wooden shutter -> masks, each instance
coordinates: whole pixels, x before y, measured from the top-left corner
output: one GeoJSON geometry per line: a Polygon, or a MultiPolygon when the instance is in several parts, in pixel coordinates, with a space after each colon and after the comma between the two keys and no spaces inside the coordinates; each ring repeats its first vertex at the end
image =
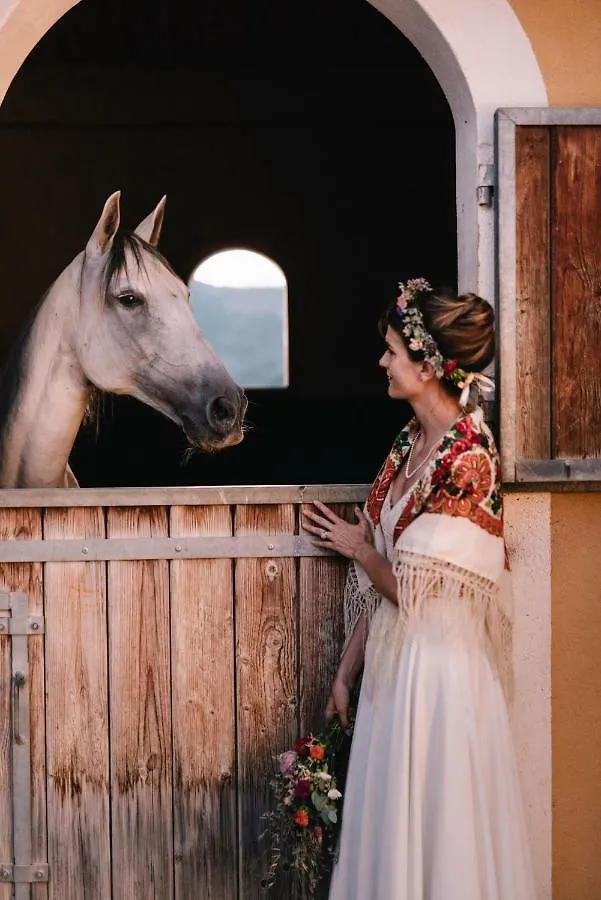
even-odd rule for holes
{"type": "Polygon", "coordinates": [[[540,109],[499,109],[496,118],[498,183],[497,193],[500,401],[500,432],[505,481],[526,482],[601,481],[601,109],[540,109]]]}

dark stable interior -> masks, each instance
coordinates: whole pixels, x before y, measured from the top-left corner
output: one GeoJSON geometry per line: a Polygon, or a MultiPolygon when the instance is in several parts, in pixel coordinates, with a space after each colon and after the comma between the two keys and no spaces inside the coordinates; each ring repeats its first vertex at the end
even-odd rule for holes
{"type": "Polygon", "coordinates": [[[272,257],[287,276],[290,332],[290,388],[249,391],[249,432],[241,445],[212,456],[196,454],[184,464],[185,438],[176,426],[132,399],[107,398],[98,428],[81,429],[70,462],[82,486],[138,486],[204,484],[297,484],[371,481],[409,409],[387,397],[385,376],[377,365],[384,346],[376,325],[382,311],[396,295],[397,281],[422,275],[435,284],[456,285],[456,249],[454,128],[449,106],[431,70],[404,36],[365,0],[253,1],[84,0],[56,24],[26,60],[0,109],[0,153],[6,173],[0,195],[0,325],[0,353],[3,357],[47,287],[86,243],[109,193],[121,189],[123,225],[133,228],[166,192],[168,203],[160,249],[185,280],[208,254],[240,245],[272,257]]]}

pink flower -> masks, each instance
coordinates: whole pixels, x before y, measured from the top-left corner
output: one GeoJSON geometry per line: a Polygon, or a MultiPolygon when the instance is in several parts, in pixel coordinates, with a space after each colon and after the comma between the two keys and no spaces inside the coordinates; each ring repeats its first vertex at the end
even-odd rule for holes
{"type": "Polygon", "coordinates": [[[406,295],[402,294],[397,297],[396,307],[402,312],[406,311],[407,305],[407,300],[406,295]]]}
{"type": "Polygon", "coordinates": [[[288,750],[280,755],[279,760],[279,768],[281,774],[286,774],[290,772],[294,765],[299,755],[293,750],[288,750]]]}

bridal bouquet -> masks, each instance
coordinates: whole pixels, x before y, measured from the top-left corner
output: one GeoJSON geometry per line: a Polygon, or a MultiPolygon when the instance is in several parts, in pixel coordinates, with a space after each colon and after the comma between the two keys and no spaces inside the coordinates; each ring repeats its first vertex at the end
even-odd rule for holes
{"type": "Polygon", "coordinates": [[[310,734],[294,742],[293,748],[285,751],[277,759],[277,772],[271,782],[275,799],[274,808],[263,816],[268,825],[262,837],[268,838],[271,846],[271,860],[262,885],[271,888],[282,873],[290,871],[306,896],[313,897],[320,881],[330,871],[337,845],[341,820],[342,796],[342,784],[350,747],[349,739],[337,718],[319,735],[310,734]]]}

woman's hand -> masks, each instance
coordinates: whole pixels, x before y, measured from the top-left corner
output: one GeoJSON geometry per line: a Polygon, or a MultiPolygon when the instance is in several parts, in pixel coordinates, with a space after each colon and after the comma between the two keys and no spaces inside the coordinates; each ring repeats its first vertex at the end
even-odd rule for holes
{"type": "Polygon", "coordinates": [[[350,698],[350,691],[349,687],[343,679],[337,676],[332,685],[330,696],[326,705],[325,716],[326,722],[329,723],[334,716],[338,715],[343,729],[347,729],[349,725],[348,715],[350,698]]]}
{"type": "Polygon", "coordinates": [[[313,504],[317,512],[308,510],[304,511],[303,528],[316,536],[320,539],[313,542],[317,547],[333,550],[350,559],[359,560],[367,548],[373,546],[373,540],[370,525],[364,514],[359,508],[355,506],[355,514],[358,521],[356,525],[347,522],[338,516],[324,504],[316,500],[313,504]]]}

